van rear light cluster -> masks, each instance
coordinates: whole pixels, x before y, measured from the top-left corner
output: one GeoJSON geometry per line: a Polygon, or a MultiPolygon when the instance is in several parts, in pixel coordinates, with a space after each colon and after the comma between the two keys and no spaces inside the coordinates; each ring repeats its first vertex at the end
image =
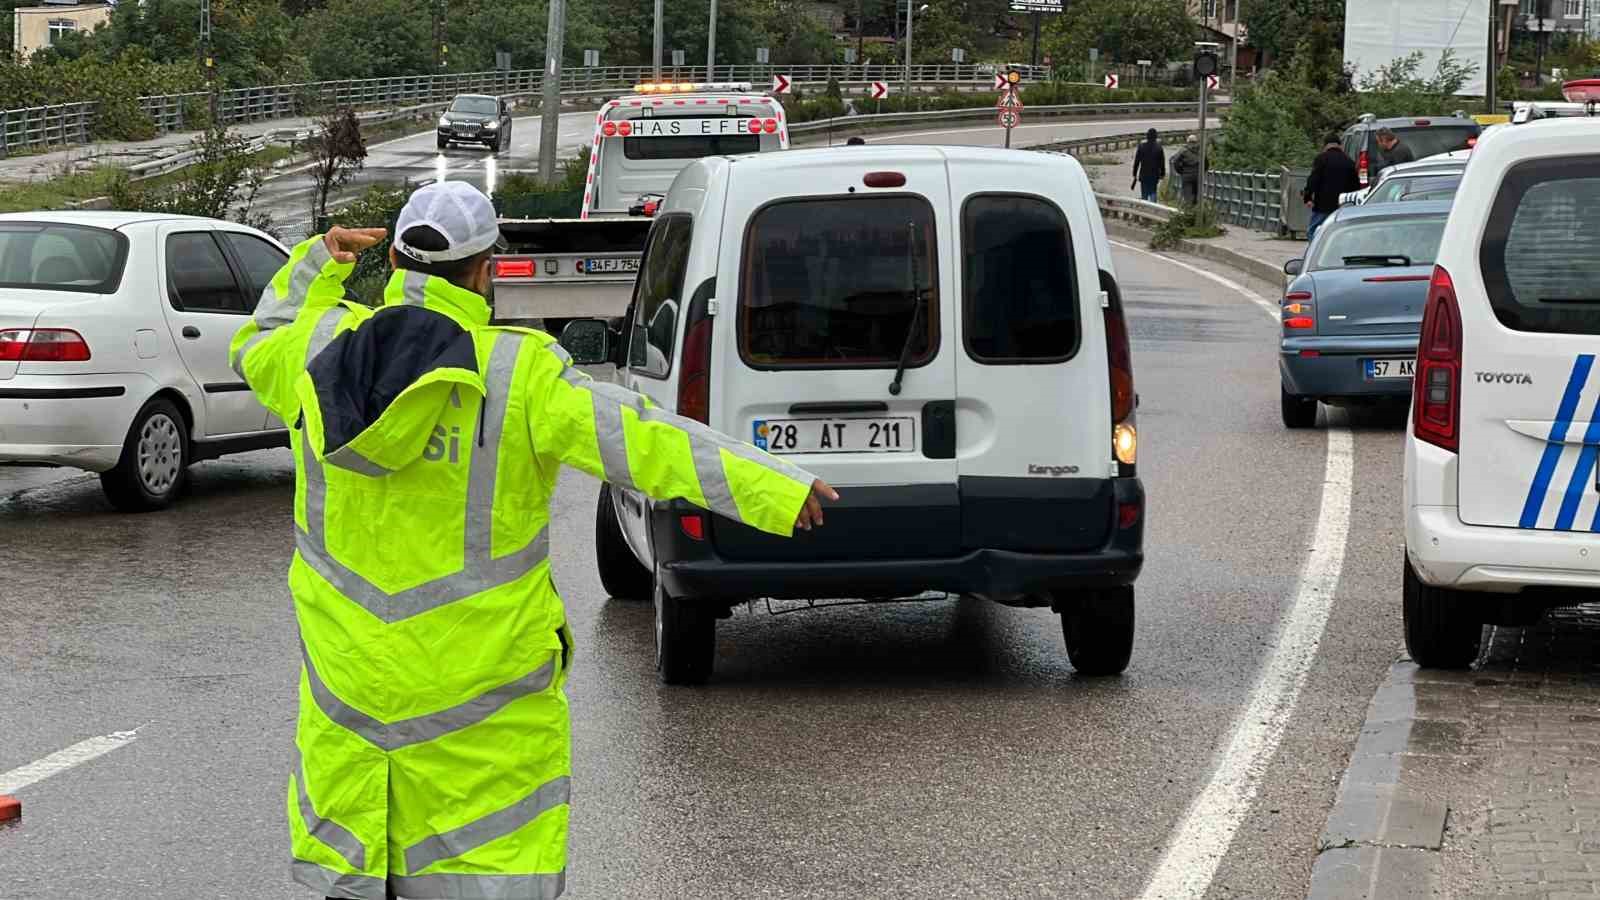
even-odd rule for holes
{"type": "Polygon", "coordinates": [[[90,349],[80,334],[70,329],[0,329],[0,362],[82,362],[91,359],[90,349]]]}
{"type": "Polygon", "coordinates": [[[1429,296],[1423,319],[1413,386],[1413,432],[1418,439],[1451,452],[1459,452],[1459,435],[1462,353],[1462,331],[1459,305],[1451,277],[1443,267],[1436,266],[1430,283],[1429,296]]]}
{"type": "Polygon", "coordinates": [[[1369,168],[1369,155],[1367,150],[1364,149],[1359,152],[1357,164],[1358,168],[1358,175],[1361,186],[1365,188],[1368,184],[1369,168]]]}
{"type": "Polygon", "coordinates": [[[1102,270],[1101,285],[1106,297],[1103,312],[1106,340],[1113,450],[1114,459],[1123,467],[1134,467],[1137,459],[1136,396],[1132,369],[1130,340],[1125,317],[1120,301],[1120,292],[1113,278],[1102,270]]]}
{"type": "Polygon", "coordinates": [[[709,424],[709,398],[713,318],[702,316],[688,325],[685,338],[682,371],[680,377],[678,400],[678,413],[702,424],[709,424]]]}

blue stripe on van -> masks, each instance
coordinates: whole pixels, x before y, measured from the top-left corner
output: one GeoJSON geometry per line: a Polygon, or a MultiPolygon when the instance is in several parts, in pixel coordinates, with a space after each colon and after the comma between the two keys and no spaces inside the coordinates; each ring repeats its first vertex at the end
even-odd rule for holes
{"type": "Polygon", "coordinates": [[[1577,356],[1564,393],[1544,451],[1528,494],[1520,522],[1520,527],[1526,529],[1536,528],[1542,505],[1563,450],[1566,435],[1576,411],[1580,396],[1590,374],[1595,358],[1591,353],[1577,356]]]}
{"type": "Polygon", "coordinates": [[[1559,530],[1570,530],[1578,508],[1586,492],[1592,489],[1594,466],[1600,443],[1600,399],[1598,399],[1583,438],[1583,446],[1565,494],[1555,527],[1559,530]]]}

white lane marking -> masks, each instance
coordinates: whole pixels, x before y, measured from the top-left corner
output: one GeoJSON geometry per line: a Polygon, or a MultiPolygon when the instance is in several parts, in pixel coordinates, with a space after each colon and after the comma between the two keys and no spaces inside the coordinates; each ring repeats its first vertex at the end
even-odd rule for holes
{"type": "MultiPolygon", "coordinates": [[[[1017,126],[1013,131],[1047,128],[1084,127],[1118,124],[1132,126],[1148,126],[1158,124],[1167,124],[1177,121],[1187,121],[1180,119],[1136,120],[1132,121],[1114,119],[1110,120],[1076,121],[1061,121],[1017,126]]],[[[967,133],[999,128],[995,125],[989,124],[942,130],[906,133],[888,132],[883,133],[883,138],[905,138],[967,133]]],[[[847,119],[845,124],[839,126],[840,130],[849,128],[847,119]]],[[[809,132],[806,137],[813,137],[816,132],[809,132]]]]}
{"type": "Polygon", "coordinates": [[[1280,321],[1282,307],[1276,302],[1265,299],[1255,292],[1235,281],[1166,255],[1157,253],[1125,243],[1112,240],[1111,245],[1130,251],[1157,258],[1203,277],[1239,293],[1256,305],[1276,321],[1280,321]]]}
{"type": "MultiPolygon", "coordinates": [[[[1139,900],[1197,900],[1205,895],[1238,830],[1253,803],[1267,769],[1278,748],[1317,653],[1335,599],[1343,565],[1350,526],[1354,438],[1345,427],[1326,430],[1327,452],[1319,514],[1290,608],[1280,622],[1272,650],[1252,690],[1248,703],[1233,724],[1212,776],[1167,840],[1167,848],[1139,900]]],[[[1238,283],[1183,262],[1119,242],[1114,246],[1156,257],[1239,292],[1277,321],[1281,309],[1238,283]]]]}
{"type": "Polygon", "coordinates": [[[0,775],[0,794],[9,794],[132,743],[137,737],[137,730],[113,733],[88,739],[51,754],[41,759],[4,773],[0,775]]]}

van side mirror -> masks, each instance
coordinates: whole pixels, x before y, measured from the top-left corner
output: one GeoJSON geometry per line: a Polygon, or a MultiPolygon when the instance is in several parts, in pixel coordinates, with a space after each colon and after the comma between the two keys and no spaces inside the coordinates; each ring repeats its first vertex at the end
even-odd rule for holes
{"type": "Polygon", "coordinates": [[[1283,270],[1286,275],[1293,276],[1297,276],[1303,271],[1304,259],[1291,259],[1284,264],[1283,270]]]}
{"type": "Polygon", "coordinates": [[[593,319],[576,319],[565,325],[559,340],[561,345],[572,357],[574,362],[581,365],[598,365],[612,361],[612,334],[604,321],[593,319]]]}

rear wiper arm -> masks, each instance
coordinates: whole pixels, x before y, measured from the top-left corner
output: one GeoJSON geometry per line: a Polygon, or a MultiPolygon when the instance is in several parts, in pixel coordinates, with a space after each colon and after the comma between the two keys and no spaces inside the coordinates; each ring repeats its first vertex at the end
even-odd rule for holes
{"type": "Polygon", "coordinates": [[[1393,254],[1368,254],[1362,255],[1343,256],[1342,261],[1347,265],[1358,265],[1369,264],[1410,266],[1412,262],[1408,256],[1393,254]]]}
{"type": "Polygon", "coordinates": [[[909,361],[913,345],[917,336],[922,308],[922,293],[918,286],[916,254],[916,226],[914,222],[908,224],[910,239],[908,254],[908,267],[911,299],[913,304],[912,317],[889,391],[892,396],[897,396],[901,393],[903,376],[909,361]]]}

